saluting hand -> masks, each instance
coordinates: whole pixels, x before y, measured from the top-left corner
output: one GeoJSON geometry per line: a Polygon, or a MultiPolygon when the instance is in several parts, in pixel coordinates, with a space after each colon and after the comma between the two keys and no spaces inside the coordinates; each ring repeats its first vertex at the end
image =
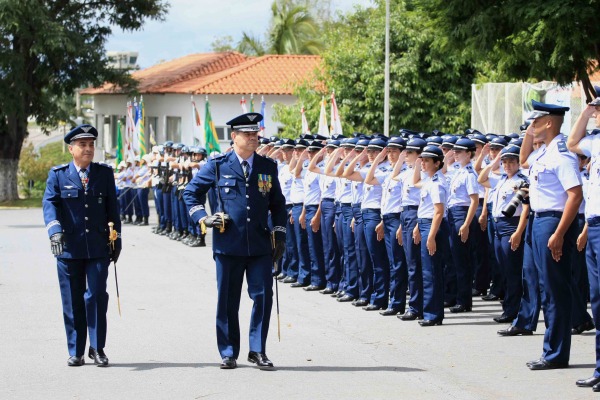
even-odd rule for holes
{"type": "Polygon", "coordinates": [[[562,255],[562,251],[564,239],[563,237],[555,233],[550,236],[550,237],[548,241],[548,245],[547,245],[551,252],[552,258],[557,262],[559,262],[562,255]]]}

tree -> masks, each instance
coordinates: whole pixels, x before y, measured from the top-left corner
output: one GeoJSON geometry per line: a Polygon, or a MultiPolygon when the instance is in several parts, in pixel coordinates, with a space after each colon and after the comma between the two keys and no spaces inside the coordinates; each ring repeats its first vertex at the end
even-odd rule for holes
{"type": "MultiPolygon", "coordinates": [[[[448,132],[461,130],[467,127],[470,121],[470,105],[471,85],[475,78],[475,71],[469,59],[457,53],[444,53],[432,45],[438,32],[430,25],[427,17],[415,9],[412,1],[400,1],[391,3],[390,52],[390,133],[397,132],[401,128],[429,131],[436,128],[448,132]]],[[[328,93],[335,89],[338,106],[345,132],[359,131],[366,133],[383,131],[384,103],[384,85],[385,1],[379,0],[375,7],[355,10],[331,25],[326,34],[325,44],[327,49],[323,53],[323,69],[320,87],[326,88],[328,93]]],[[[295,92],[306,106],[317,103],[321,99],[322,93],[301,88],[295,92]]],[[[291,114],[281,106],[276,117],[282,121],[289,120],[291,114]]],[[[312,127],[317,120],[311,112],[318,114],[318,110],[309,110],[309,123],[312,127]]],[[[293,105],[293,111],[299,125],[299,105],[293,105]]]]}
{"type": "Polygon", "coordinates": [[[224,36],[216,37],[211,44],[211,50],[214,52],[225,52],[234,50],[233,45],[233,37],[230,35],[226,35],[224,36]]]}
{"type": "Polygon", "coordinates": [[[27,118],[32,117],[41,125],[47,127],[56,126],[60,120],[66,120],[68,116],[59,105],[59,100],[71,94],[78,88],[89,85],[97,86],[105,82],[111,82],[124,87],[132,86],[133,82],[126,71],[109,68],[104,46],[113,26],[126,30],[139,30],[147,19],[163,20],[169,5],[162,0],[98,0],[90,2],[63,0],[2,0],[0,4],[0,202],[17,199],[17,167],[22,146],[27,133],[27,118]]]}
{"type": "Polygon", "coordinates": [[[474,60],[486,60],[488,64],[481,69],[483,74],[491,70],[512,80],[554,80],[561,84],[571,83],[574,79],[582,82],[588,101],[595,97],[589,77],[600,66],[600,25],[598,19],[600,0],[577,1],[549,0],[524,3],[518,0],[498,0],[470,2],[459,0],[418,0],[418,4],[431,18],[439,33],[436,43],[448,51],[468,54],[474,60]]]}

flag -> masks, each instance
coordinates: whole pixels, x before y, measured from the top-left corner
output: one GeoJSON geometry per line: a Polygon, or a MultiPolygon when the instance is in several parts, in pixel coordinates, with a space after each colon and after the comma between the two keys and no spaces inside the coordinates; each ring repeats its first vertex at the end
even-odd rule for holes
{"type": "Polygon", "coordinates": [[[310,130],[308,124],[305,113],[305,110],[303,106],[301,109],[301,115],[302,125],[301,134],[310,134],[310,130]]]}
{"type": "Polygon", "coordinates": [[[339,116],[337,105],[335,98],[335,92],[332,92],[331,97],[331,124],[330,129],[331,135],[339,134],[343,135],[340,117],[339,116]]]}
{"type": "Polygon", "coordinates": [[[127,106],[125,132],[125,139],[124,154],[123,154],[125,161],[135,158],[133,138],[134,138],[133,134],[134,130],[133,111],[133,107],[132,102],[127,102],[127,106]]]}
{"type": "Polygon", "coordinates": [[[132,136],[133,149],[135,154],[139,154],[139,106],[135,97],[134,99],[132,110],[133,127],[132,136]]]}
{"type": "Polygon", "coordinates": [[[122,127],[121,119],[117,119],[117,133],[116,154],[116,162],[118,166],[120,162],[124,160],[123,149],[122,127]]]}
{"type": "Polygon", "coordinates": [[[204,123],[206,142],[206,149],[209,155],[215,151],[220,153],[221,151],[216,130],[211,116],[210,109],[210,104],[207,98],[205,109],[205,125],[204,123]]]}
{"type": "Polygon", "coordinates": [[[141,157],[148,153],[146,149],[145,138],[144,119],[145,115],[143,102],[143,98],[141,96],[138,111],[138,133],[139,155],[141,157]]]}
{"type": "Polygon", "coordinates": [[[194,100],[193,96],[191,96],[192,110],[193,123],[192,124],[192,129],[194,141],[199,142],[200,146],[204,147],[205,145],[204,135],[202,132],[202,124],[198,109],[194,100]]]}
{"type": "Polygon", "coordinates": [[[329,137],[329,128],[327,123],[326,108],[326,101],[324,97],[322,98],[321,104],[320,115],[319,119],[318,134],[323,135],[321,136],[329,137]]]}
{"type": "Polygon", "coordinates": [[[152,124],[149,124],[150,145],[155,146],[157,145],[157,141],[156,143],[153,127],[152,124]]]}
{"type": "Polygon", "coordinates": [[[243,95],[241,101],[240,99],[240,103],[242,110],[243,114],[247,113],[246,101],[243,95]]]}
{"type": "Polygon", "coordinates": [[[254,101],[253,94],[251,94],[250,103],[250,112],[254,112],[254,101]]]}
{"type": "Polygon", "coordinates": [[[265,128],[265,112],[266,104],[264,98],[264,96],[262,96],[261,101],[261,109],[260,114],[261,114],[263,118],[260,122],[259,124],[261,132],[261,134],[264,132],[265,128]]]}

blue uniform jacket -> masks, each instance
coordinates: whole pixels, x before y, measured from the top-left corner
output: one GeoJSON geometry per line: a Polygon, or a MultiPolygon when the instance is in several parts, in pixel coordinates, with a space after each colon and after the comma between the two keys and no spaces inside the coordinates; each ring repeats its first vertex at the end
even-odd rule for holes
{"type": "Polygon", "coordinates": [[[272,249],[271,234],[268,224],[268,212],[270,211],[275,234],[277,240],[285,240],[286,212],[285,201],[279,182],[277,164],[271,159],[255,154],[251,172],[247,183],[236,155],[232,150],[226,155],[210,160],[195,176],[185,189],[183,196],[189,210],[189,214],[195,223],[207,216],[202,200],[203,196],[211,187],[218,191],[217,198],[218,208],[223,207],[222,211],[232,218],[223,234],[217,229],[213,229],[213,252],[222,254],[236,256],[256,256],[270,254],[272,249]],[[217,180],[217,164],[220,172],[217,180]]]}
{"type": "MultiPolygon", "coordinates": [[[[84,192],[81,180],[74,164],[70,163],[52,168],[49,173],[43,200],[43,214],[49,237],[62,231],[65,244],[63,253],[59,258],[74,259],[101,258],[109,256],[108,236],[109,232],[108,222],[114,222],[114,228],[120,233],[121,229],[114,177],[111,167],[96,163],[90,163],[88,178],[89,182],[87,192],[84,192]]],[[[120,237],[114,246],[120,249],[121,243],[120,237]]]]}

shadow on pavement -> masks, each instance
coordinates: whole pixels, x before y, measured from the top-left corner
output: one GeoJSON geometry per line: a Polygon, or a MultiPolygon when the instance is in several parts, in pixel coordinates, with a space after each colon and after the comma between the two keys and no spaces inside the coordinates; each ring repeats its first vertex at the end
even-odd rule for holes
{"type": "MultiPolygon", "coordinates": [[[[276,366],[274,371],[293,371],[316,372],[422,372],[426,370],[416,368],[387,366],[365,367],[324,366],[276,366]]],[[[219,368],[220,363],[174,363],[151,362],[147,363],[111,363],[110,368],[130,368],[134,371],[145,371],[166,368],[219,368]]],[[[251,365],[238,365],[238,368],[257,368],[251,365]]]]}

